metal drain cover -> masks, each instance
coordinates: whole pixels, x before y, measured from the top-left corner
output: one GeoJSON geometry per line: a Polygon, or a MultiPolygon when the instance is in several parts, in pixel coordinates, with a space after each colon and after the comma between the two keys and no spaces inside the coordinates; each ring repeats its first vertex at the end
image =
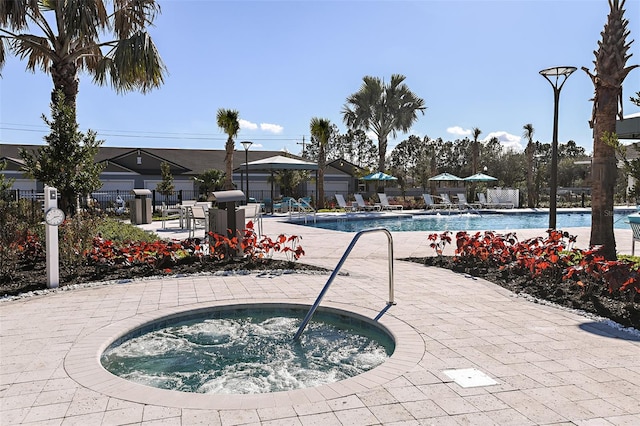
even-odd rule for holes
{"type": "Polygon", "coordinates": [[[442,372],[449,377],[460,386],[464,388],[486,386],[495,385],[499,383],[497,382],[483,372],[473,368],[466,369],[446,370],[442,372]]]}

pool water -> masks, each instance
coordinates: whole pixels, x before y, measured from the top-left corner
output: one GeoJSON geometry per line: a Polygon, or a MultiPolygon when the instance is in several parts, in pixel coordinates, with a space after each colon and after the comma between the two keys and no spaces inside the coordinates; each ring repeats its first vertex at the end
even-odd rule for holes
{"type": "MultiPolygon", "coordinates": [[[[335,219],[320,220],[315,223],[308,222],[304,225],[320,228],[348,232],[357,232],[365,228],[383,227],[391,231],[428,231],[491,230],[495,231],[521,229],[547,229],[549,220],[547,213],[484,213],[479,215],[474,213],[462,214],[452,214],[442,213],[407,216],[383,217],[372,215],[367,219],[365,214],[336,216],[335,219]]],[[[591,213],[574,213],[558,212],[557,217],[557,229],[563,230],[566,228],[591,226],[591,213]]],[[[629,212],[614,213],[614,228],[629,229],[628,218],[629,212]]]]}
{"type": "Polygon", "coordinates": [[[134,382],[160,388],[189,392],[223,394],[251,394],[290,390],[316,386],[341,380],[363,373],[385,362],[394,350],[394,344],[390,337],[379,329],[353,317],[317,312],[298,341],[292,340],[306,311],[280,309],[275,312],[243,310],[223,314],[209,313],[206,317],[177,322],[113,344],[101,357],[102,365],[112,373],[134,382]]]}

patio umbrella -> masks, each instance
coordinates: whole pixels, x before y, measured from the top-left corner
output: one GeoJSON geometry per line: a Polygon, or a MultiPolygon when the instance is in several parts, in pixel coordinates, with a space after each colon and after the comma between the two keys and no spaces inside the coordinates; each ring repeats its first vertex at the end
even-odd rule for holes
{"type": "Polygon", "coordinates": [[[393,176],[387,174],[383,172],[375,172],[363,177],[362,179],[368,181],[384,181],[397,180],[397,178],[393,176]]]}
{"type": "Polygon", "coordinates": [[[457,176],[445,172],[435,176],[428,179],[430,181],[463,181],[463,179],[457,176]]]}
{"type": "Polygon", "coordinates": [[[466,181],[471,182],[483,182],[494,181],[498,180],[497,178],[487,175],[483,173],[478,173],[474,174],[463,179],[466,181]]]}

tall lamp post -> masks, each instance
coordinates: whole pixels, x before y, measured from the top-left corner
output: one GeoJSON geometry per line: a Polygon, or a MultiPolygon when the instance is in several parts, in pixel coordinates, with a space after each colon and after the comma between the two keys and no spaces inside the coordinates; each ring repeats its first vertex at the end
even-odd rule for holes
{"type": "Polygon", "coordinates": [[[248,151],[253,142],[249,141],[242,141],[241,144],[243,145],[245,152],[245,164],[246,186],[246,202],[248,205],[249,201],[249,187],[248,166],[248,151]]]}
{"type": "Polygon", "coordinates": [[[549,229],[556,229],[557,191],[557,176],[558,160],[557,156],[558,148],[558,115],[559,97],[561,89],[568,78],[577,68],[569,66],[562,66],[544,69],[539,72],[552,86],[554,93],[554,117],[551,162],[550,191],[549,224],[549,229]]]}

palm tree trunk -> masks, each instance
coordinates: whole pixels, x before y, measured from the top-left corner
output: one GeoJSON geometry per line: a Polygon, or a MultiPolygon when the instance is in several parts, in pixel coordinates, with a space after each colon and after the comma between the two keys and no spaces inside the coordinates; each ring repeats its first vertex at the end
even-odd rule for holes
{"type": "Polygon", "coordinates": [[[51,69],[51,74],[54,85],[54,87],[51,98],[52,102],[56,102],[55,95],[57,91],[62,91],[65,97],[65,104],[72,108],[75,116],[76,108],[76,100],[79,89],[79,80],[77,74],[77,68],[76,64],[70,61],[59,61],[53,63],[51,69]]]}
{"type": "Polygon", "coordinates": [[[387,145],[387,137],[385,136],[380,136],[378,141],[379,147],[379,160],[378,171],[384,172],[385,168],[386,157],[387,145]]]}
{"type": "Polygon", "coordinates": [[[599,106],[595,109],[594,132],[594,148],[592,166],[592,222],[590,240],[590,246],[602,245],[605,258],[609,260],[616,260],[616,244],[613,229],[613,209],[614,192],[617,175],[617,167],[614,146],[606,142],[605,135],[614,133],[616,128],[615,118],[617,113],[618,89],[614,87],[597,86],[595,98],[599,106]]]}
{"type": "Polygon", "coordinates": [[[535,149],[533,144],[530,140],[526,148],[527,174],[526,180],[527,190],[527,202],[529,208],[533,208],[536,206],[535,201],[534,168],[534,153],[535,149]]]}
{"type": "Polygon", "coordinates": [[[225,147],[225,164],[226,168],[225,171],[225,175],[224,190],[231,190],[235,189],[233,183],[232,179],[233,167],[233,162],[234,142],[232,138],[228,138],[225,147]]]}

